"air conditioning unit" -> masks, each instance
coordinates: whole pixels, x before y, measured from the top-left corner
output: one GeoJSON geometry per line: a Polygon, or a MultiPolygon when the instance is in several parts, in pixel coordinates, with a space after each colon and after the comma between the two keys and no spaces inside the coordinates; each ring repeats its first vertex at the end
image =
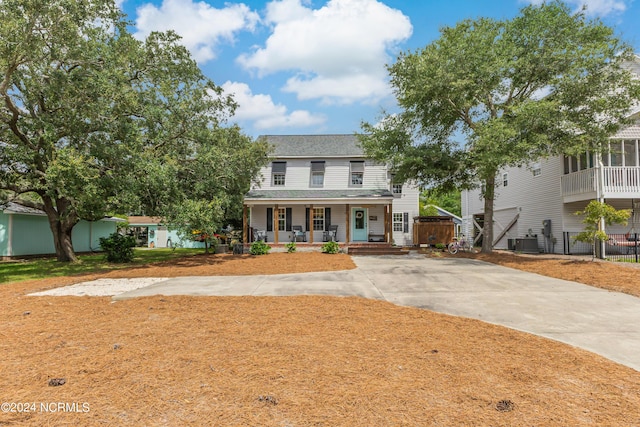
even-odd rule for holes
{"type": "Polygon", "coordinates": [[[515,238],[515,250],[519,252],[530,253],[539,253],[540,251],[538,247],[538,241],[536,237],[527,237],[523,238],[515,238]]]}

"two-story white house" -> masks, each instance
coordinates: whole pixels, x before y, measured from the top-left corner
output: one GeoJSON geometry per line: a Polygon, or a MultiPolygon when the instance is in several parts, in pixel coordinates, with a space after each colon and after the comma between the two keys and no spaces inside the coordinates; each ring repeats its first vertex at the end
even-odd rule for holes
{"type": "Polygon", "coordinates": [[[274,149],[272,160],[262,171],[262,181],[245,195],[243,216],[245,242],[264,235],[269,243],[285,243],[294,241],[311,244],[334,239],[344,244],[369,242],[392,243],[401,246],[412,245],[413,218],[419,215],[419,189],[415,186],[394,182],[394,176],[386,165],[377,163],[365,157],[356,135],[269,135],[260,137],[267,141],[274,149]]]}
{"type": "MultiPolygon", "coordinates": [[[[572,236],[584,229],[581,217],[574,214],[578,211],[583,210],[591,200],[603,201],[617,209],[632,209],[633,213],[628,225],[609,226],[606,233],[615,234],[640,233],[640,108],[636,107],[629,115],[635,119],[635,123],[623,129],[610,138],[608,153],[585,153],[579,156],[556,156],[521,167],[513,167],[502,170],[499,175],[494,208],[494,249],[524,249],[531,252],[566,253],[576,253],[572,236]],[[517,241],[522,243],[522,247],[514,247],[517,241]]],[[[478,190],[462,191],[462,209],[464,234],[478,238],[483,225],[483,201],[478,190]]],[[[640,57],[636,57],[636,61],[629,65],[631,71],[640,76],[640,57]]]]}

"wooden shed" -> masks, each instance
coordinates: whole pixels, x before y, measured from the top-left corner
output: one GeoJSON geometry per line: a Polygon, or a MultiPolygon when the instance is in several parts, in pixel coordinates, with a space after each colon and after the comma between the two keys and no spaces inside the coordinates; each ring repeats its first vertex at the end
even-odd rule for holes
{"type": "Polygon", "coordinates": [[[455,225],[452,217],[448,216],[420,216],[414,217],[413,236],[413,240],[414,244],[423,245],[427,244],[434,245],[439,243],[446,244],[450,243],[453,240],[455,232],[455,225]]]}

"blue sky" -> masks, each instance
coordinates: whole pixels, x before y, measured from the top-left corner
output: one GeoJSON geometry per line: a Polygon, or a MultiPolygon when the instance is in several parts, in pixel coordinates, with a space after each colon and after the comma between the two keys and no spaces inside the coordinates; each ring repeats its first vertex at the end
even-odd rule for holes
{"type": "MultiPolygon", "coordinates": [[[[385,66],[394,62],[399,52],[416,50],[427,45],[439,37],[439,28],[453,25],[466,18],[490,17],[501,19],[514,17],[522,7],[542,0],[251,0],[241,2],[210,0],[118,0],[121,7],[134,26],[132,31],[143,37],[151,31],[172,29],[180,35],[205,74],[234,96],[240,107],[231,121],[238,123],[247,135],[256,137],[262,134],[313,134],[358,132],[362,121],[376,122],[382,109],[393,111],[395,106],[385,66]]],[[[640,0],[569,0],[566,4],[576,9],[586,5],[588,15],[601,19],[640,53],[640,0]]]]}

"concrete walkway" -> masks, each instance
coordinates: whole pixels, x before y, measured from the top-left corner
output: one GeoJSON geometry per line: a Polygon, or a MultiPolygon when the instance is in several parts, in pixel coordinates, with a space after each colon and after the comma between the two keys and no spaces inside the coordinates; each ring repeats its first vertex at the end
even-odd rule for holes
{"type": "Polygon", "coordinates": [[[420,255],[407,256],[352,257],[358,268],[347,271],[277,275],[208,277],[185,277],[168,279],[149,286],[114,296],[114,300],[153,295],[283,296],[308,294],[323,295],[356,296],[385,300],[396,304],[417,307],[454,315],[477,319],[546,337],[588,350],[640,371],[640,298],[503,267],[484,262],[460,258],[431,259],[420,255]]]}

